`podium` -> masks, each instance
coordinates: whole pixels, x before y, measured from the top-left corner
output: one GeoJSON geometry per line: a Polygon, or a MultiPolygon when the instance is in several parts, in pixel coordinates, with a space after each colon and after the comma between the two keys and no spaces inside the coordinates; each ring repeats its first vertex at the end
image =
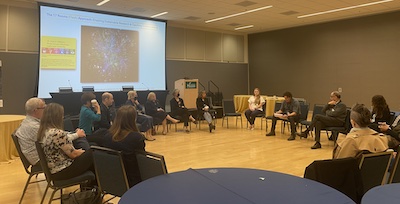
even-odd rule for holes
{"type": "Polygon", "coordinates": [[[198,96],[198,79],[180,79],[175,81],[175,89],[179,89],[180,91],[180,98],[184,99],[185,107],[189,109],[192,108],[197,108],[196,105],[196,100],[198,96]]]}

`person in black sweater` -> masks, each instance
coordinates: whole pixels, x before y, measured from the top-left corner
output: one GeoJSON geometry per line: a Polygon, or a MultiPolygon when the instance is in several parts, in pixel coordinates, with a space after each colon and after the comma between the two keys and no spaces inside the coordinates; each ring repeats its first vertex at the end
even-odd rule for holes
{"type": "Polygon", "coordinates": [[[144,114],[143,106],[139,103],[137,95],[137,92],[133,90],[134,91],[130,91],[127,93],[128,99],[125,103],[125,105],[130,105],[134,106],[137,112],[137,118],[136,123],[140,125],[139,130],[145,134],[145,138],[150,141],[154,141],[155,139],[152,135],[153,123],[153,119],[151,116],[144,114]]]}
{"type": "Polygon", "coordinates": [[[368,126],[372,129],[378,132],[381,132],[379,128],[378,129],[379,124],[389,124],[390,126],[391,119],[390,110],[388,105],[386,102],[385,98],[381,95],[376,95],[372,97],[372,111],[371,124],[368,126]]]}
{"type": "Polygon", "coordinates": [[[185,106],[183,99],[178,96],[180,96],[179,91],[178,89],[175,89],[172,94],[173,94],[173,97],[175,97],[170,100],[171,114],[171,116],[175,118],[179,118],[184,122],[185,130],[188,134],[190,132],[188,128],[188,123],[190,119],[193,123],[197,124],[197,121],[189,114],[188,110],[185,106]]]}
{"type": "Polygon", "coordinates": [[[135,154],[135,151],[145,151],[145,137],[139,131],[136,125],[135,121],[137,116],[136,109],[132,106],[128,105],[124,105],[118,109],[115,119],[109,130],[107,131],[102,140],[102,143],[98,145],[119,151],[122,151],[125,168],[129,185],[131,187],[141,181],[139,169],[135,154]]]}
{"type": "Polygon", "coordinates": [[[180,121],[173,118],[165,112],[166,111],[162,108],[161,107],[157,99],[156,100],[156,95],[153,91],[148,94],[147,101],[145,104],[146,113],[154,118],[153,119],[154,124],[162,124],[163,127],[162,134],[165,135],[167,134],[166,128],[167,120],[171,121],[173,123],[177,123],[180,121]]]}
{"type": "Polygon", "coordinates": [[[110,128],[111,124],[111,116],[110,107],[113,105],[114,101],[112,93],[106,92],[102,94],[102,102],[100,105],[101,113],[101,117],[100,121],[94,123],[94,129],[97,130],[101,128],[108,129],[110,128]]]}
{"type": "Polygon", "coordinates": [[[211,108],[212,110],[212,106],[209,102],[208,98],[206,98],[206,93],[204,90],[199,93],[199,96],[196,101],[196,104],[199,116],[201,114],[208,123],[209,124],[209,128],[210,134],[214,128],[215,131],[215,125],[212,124],[212,116],[210,112],[211,108]]]}

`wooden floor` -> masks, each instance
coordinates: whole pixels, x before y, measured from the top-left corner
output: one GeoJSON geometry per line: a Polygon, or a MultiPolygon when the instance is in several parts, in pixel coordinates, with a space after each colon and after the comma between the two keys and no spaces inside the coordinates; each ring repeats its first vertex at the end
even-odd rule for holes
{"type": "MultiPolygon", "coordinates": [[[[285,134],[280,134],[280,123],[279,121],[276,130],[277,135],[273,137],[265,137],[265,123],[262,131],[260,128],[260,119],[256,119],[256,129],[252,131],[246,129],[245,118],[243,118],[243,129],[235,127],[235,121],[231,118],[229,121],[229,129],[222,127],[221,119],[218,119],[216,132],[208,133],[208,126],[204,123],[201,124],[201,130],[197,129],[192,123],[192,132],[188,134],[182,131],[182,124],[178,124],[178,133],[173,127],[167,135],[155,135],[156,141],[146,142],[146,150],[164,155],[169,173],[194,168],[227,167],[235,167],[260,169],[281,172],[301,177],[303,176],[305,167],[313,161],[323,159],[330,159],[332,155],[333,142],[326,139],[324,131],[321,134],[321,139],[322,149],[312,150],[310,148],[314,143],[313,138],[301,139],[298,136],[295,141],[286,141],[289,136],[289,132],[286,128],[285,134]]],[[[19,158],[7,163],[0,164],[0,197],[1,203],[18,203],[20,197],[25,183],[28,176],[25,172],[19,158]]],[[[26,193],[23,203],[39,203],[45,189],[46,183],[41,181],[41,183],[30,185],[26,193]]],[[[43,174],[38,179],[44,179],[43,174]]],[[[114,199],[114,204],[118,201],[114,199]]]]}

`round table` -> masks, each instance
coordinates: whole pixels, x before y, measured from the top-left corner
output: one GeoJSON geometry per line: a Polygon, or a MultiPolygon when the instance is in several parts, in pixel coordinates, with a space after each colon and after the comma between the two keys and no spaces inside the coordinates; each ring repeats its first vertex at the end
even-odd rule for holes
{"type": "Polygon", "coordinates": [[[277,203],[283,203],[288,204],[293,203],[322,204],[355,204],[350,198],[338,191],[321,183],[311,180],[281,173],[269,171],[252,169],[234,168],[218,168],[214,169],[189,169],[185,171],[178,172],[155,177],[144,181],[136,185],[127,191],[121,198],[119,204],[135,203],[148,204],[160,203],[167,204],[185,204],[189,203],[194,204],[219,204],[223,203],[236,204],[245,204],[250,203],[254,204],[277,203]]]}
{"type": "Polygon", "coordinates": [[[394,184],[389,184],[375,187],[367,191],[363,197],[361,203],[363,204],[367,204],[388,203],[400,203],[400,193],[399,195],[400,189],[400,183],[392,183],[394,184]]]}
{"type": "Polygon", "coordinates": [[[19,156],[12,139],[11,135],[19,126],[22,121],[25,117],[26,116],[20,115],[0,115],[0,162],[7,162],[15,157],[19,156]]]}

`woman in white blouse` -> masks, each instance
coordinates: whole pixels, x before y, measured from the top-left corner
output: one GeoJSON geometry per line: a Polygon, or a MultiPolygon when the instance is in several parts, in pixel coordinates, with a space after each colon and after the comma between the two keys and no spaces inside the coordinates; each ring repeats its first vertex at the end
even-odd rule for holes
{"type": "Polygon", "coordinates": [[[265,100],[264,98],[260,96],[260,90],[257,88],[255,88],[254,91],[254,95],[250,97],[248,101],[249,105],[249,109],[245,111],[245,115],[250,125],[247,129],[254,130],[254,122],[257,115],[263,112],[263,105],[265,104],[265,100]]]}

